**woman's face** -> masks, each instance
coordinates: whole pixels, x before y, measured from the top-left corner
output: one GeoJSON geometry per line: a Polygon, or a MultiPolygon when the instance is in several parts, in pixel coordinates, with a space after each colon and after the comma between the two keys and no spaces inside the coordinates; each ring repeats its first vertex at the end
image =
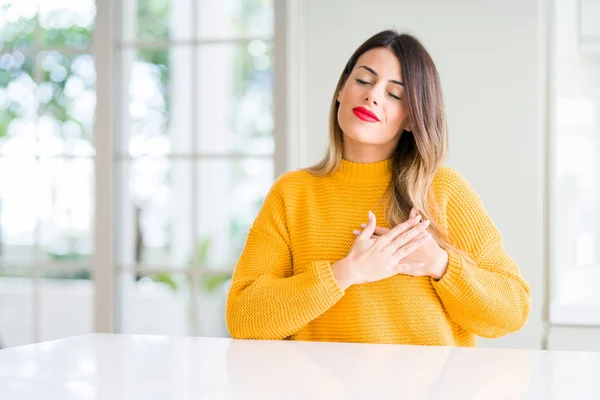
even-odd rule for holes
{"type": "Polygon", "coordinates": [[[350,74],[338,94],[337,99],[340,103],[338,111],[338,122],[344,134],[344,139],[367,145],[378,145],[388,147],[393,153],[403,129],[412,130],[408,121],[408,113],[404,98],[405,91],[400,63],[392,51],[386,48],[376,48],[368,51],[360,56],[350,74]]]}

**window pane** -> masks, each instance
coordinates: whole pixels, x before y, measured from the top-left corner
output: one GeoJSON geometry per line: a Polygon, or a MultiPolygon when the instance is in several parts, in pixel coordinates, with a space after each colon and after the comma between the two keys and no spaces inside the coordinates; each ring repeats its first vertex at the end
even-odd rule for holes
{"type": "MultiPolygon", "coordinates": [[[[551,186],[551,245],[550,254],[552,265],[551,304],[560,308],[574,310],[600,305],[600,293],[597,289],[600,282],[600,160],[600,88],[600,71],[597,64],[591,61],[596,55],[591,38],[583,34],[581,17],[588,18],[593,14],[585,6],[593,3],[570,0],[556,3],[554,26],[552,30],[553,37],[552,97],[553,108],[552,119],[551,186]]],[[[553,323],[571,323],[580,318],[569,312],[562,314],[558,312],[550,315],[553,323]]],[[[577,324],[588,323],[580,320],[577,324]]]]}
{"type": "Polygon", "coordinates": [[[130,42],[135,38],[146,41],[181,40],[191,39],[192,35],[192,24],[196,23],[196,37],[203,39],[253,37],[272,38],[273,32],[274,18],[272,0],[198,0],[196,4],[196,18],[193,22],[193,0],[138,0],[136,13],[129,10],[130,4],[123,2],[123,41],[130,42]],[[125,19],[137,13],[137,22],[125,19]]]}
{"type": "Polygon", "coordinates": [[[194,264],[213,269],[232,270],[243,247],[247,233],[273,180],[273,159],[213,159],[196,161],[197,185],[197,199],[196,210],[193,209],[192,160],[172,160],[144,157],[130,162],[120,162],[119,173],[129,177],[126,183],[125,194],[119,194],[116,241],[118,262],[121,267],[136,264],[182,269],[194,264]],[[196,229],[196,242],[193,242],[194,229],[196,229]],[[192,221],[195,212],[198,220],[192,221]]]}
{"type": "Polygon", "coordinates": [[[40,212],[40,249],[43,255],[40,260],[55,263],[73,263],[79,265],[90,265],[93,252],[93,234],[94,192],[94,163],[92,159],[79,158],[75,159],[48,159],[39,161],[39,181],[38,194],[36,198],[40,212]]]}
{"type": "Polygon", "coordinates": [[[180,153],[189,153],[191,146],[192,92],[191,83],[191,48],[184,47],[170,50],[139,50],[139,52],[125,51],[123,57],[125,71],[123,88],[126,108],[122,119],[124,134],[119,137],[117,151],[121,154],[162,156],[171,152],[180,153]]]}
{"type": "Polygon", "coordinates": [[[96,97],[95,89],[96,75],[93,57],[89,54],[80,54],[73,56],[66,56],[56,52],[42,52],[39,56],[39,61],[42,74],[42,80],[38,87],[37,94],[39,102],[39,119],[37,123],[38,145],[38,154],[45,156],[53,156],[65,154],[81,156],[89,156],[94,154],[92,142],[92,135],[96,97]]]}
{"type": "Polygon", "coordinates": [[[254,40],[247,44],[222,44],[201,46],[198,50],[198,66],[199,75],[197,92],[198,96],[198,152],[222,152],[269,153],[274,152],[273,127],[273,61],[272,44],[261,40],[254,40]]]}
{"type": "Polygon", "coordinates": [[[269,159],[213,160],[202,160],[198,162],[198,202],[197,206],[198,218],[196,224],[198,241],[195,245],[197,252],[193,262],[214,269],[233,270],[245,243],[247,234],[274,179],[273,160],[269,159]]]}
{"type": "Polygon", "coordinates": [[[51,1],[39,1],[39,17],[41,45],[44,47],[62,47],[85,48],[90,46],[96,11],[94,0],[80,0],[76,1],[68,0],[55,0],[51,1]]]}
{"type": "Polygon", "coordinates": [[[35,143],[36,115],[38,106],[36,94],[37,86],[33,78],[33,59],[25,56],[21,51],[0,54],[0,155],[6,155],[21,156],[26,155],[33,156],[35,149],[35,143]]]}
{"type": "MultiPolygon", "coordinates": [[[[132,13],[124,13],[124,25],[123,30],[124,40],[129,41],[135,38],[145,41],[155,41],[191,39],[192,35],[192,2],[197,0],[137,0],[137,24],[133,21],[129,21],[125,20],[128,16],[135,15],[132,13]],[[131,28],[137,25],[137,33],[131,28]]],[[[123,3],[123,7],[128,7],[129,5],[123,3]]]]}
{"type": "Polygon", "coordinates": [[[273,48],[273,1],[138,0],[124,3],[122,38],[126,45],[119,58],[122,65],[118,112],[119,127],[116,142],[117,153],[116,188],[115,254],[117,259],[117,288],[122,331],[127,333],[220,336],[227,336],[224,313],[230,274],[245,243],[247,233],[273,181],[273,48]],[[136,49],[126,44],[139,40],[146,41],[227,39],[240,37],[250,40],[219,43],[179,44],[168,48],[136,49]],[[224,271],[222,276],[198,276],[197,268],[212,268],[224,271]],[[239,152],[266,155],[246,159],[230,154],[239,152]],[[132,266],[140,264],[142,269],[136,271],[132,266]],[[151,270],[155,266],[169,271],[151,270]]]}
{"type": "Polygon", "coordinates": [[[121,310],[121,320],[119,324],[121,333],[138,334],[188,335],[190,331],[189,306],[189,287],[186,283],[188,280],[185,273],[157,274],[148,275],[136,274],[132,271],[120,271],[117,276],[117,287],[119,303],[117,307],[121,310]]]}
{"type": "Polygon", "coordinates": [[[21,50],[33,46],[35,39],[35,28],[37,21],[37,0],[8,0],[0,3],[0,51],[4,52],[6,51],[21,50]]]}
{"type": "Polygon", "coordinates": [[[94,202],[93,195],[94,176],[93,159],[77,159],[63,160],[59,159],[39,160],[23,158],[0,158],[0,169],[4,171],[18,171],[18,173],[0,173],[0,260],[21,265],[49,262],[53,263],[64,262],[89,265],[93,249],[93,226],[92,221],[94,202]],[[39,221],[39,230],[36,234],[36,226],[39,221]]]}
{"type": "Polygon", "coordinates": [[[117,258],[119,266],[130,266],[134,264],[140,264],[181,269],[188,265],[192,256],[193,216],[192,203],[192,162],[188,160],[169,160],[165,158],[140,157],[130,162],[120,162],[118,172],[125,180],[119,183],[118,195],[116,244],[117,248],[117,258]]]}
{"type": "Polygon", "coordinates": [[[196,34],[200,39],[213,38],[252,37],[272,38],[273,34],[274,21],[273,0],[198,0],[197,15],[196,19],[197,23],[196,34]]]}
{"type": "Polygon", "coordinates": [[[207,337],[230,337],[227,327],[225,315],[227,295],[231,281],[230,275],[216,276],[196,276],[190,282],[194,282],[196,286],[196,292],[192,323],[193,324],[191,333],[195,333],[200,336],[207,337]]]}
{"type": "Polygon", "coordinates": [[[40,279],[40,341],[53,340],[93,332],[93,304],[94,286],[90,276],[89,270],[73,270],[58,274],[54,272],[55,279],[40,279]]]}
{"type": "Polygon", "coordinates": [[[12,158],[0,157],[0,208],[0,266],[8,263],[18,265],[31,265],[36,257],[36,224],[39,204],[38,200],[37,161],[32,158],[12,158]]]}
{"type": "Polygon", "coordinates": [[[28,269],[9,269],[5,264],[4,267],[0,267],[0,348],[30,344],[34,342],[33,331],[33,302],[34,298],[33,293],[33,281],[31,278],[31,271],[28,269]]]}
{"type": "Polygon", "coordinates": [[[186,335],[195,335],[217,337],[229,337],[225,321],[225,303],[230,280],[228,276],[197,277],[193,278],[184,272],[138,273],[131,271],[119,271],[117,282],[117,288],[121,302],[118,306],[122,311],[120,325],[122,333],[137,334],[186,335]],[[195,291],[194,302],[191,301],[190,292],[193,281],[196,287],[195,291]]]}

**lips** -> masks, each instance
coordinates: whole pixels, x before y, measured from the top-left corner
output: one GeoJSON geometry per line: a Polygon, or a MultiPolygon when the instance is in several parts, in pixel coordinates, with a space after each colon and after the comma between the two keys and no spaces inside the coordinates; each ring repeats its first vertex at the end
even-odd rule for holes
{"type": "Polygon", "coordinates": [[[357,107],[352,110],[355,115],[360,119],[364,121],[373,123],[378,122],[379,122],[379,118],[371,111],[366,108],[361,106],[362,107],[357,107]]]}

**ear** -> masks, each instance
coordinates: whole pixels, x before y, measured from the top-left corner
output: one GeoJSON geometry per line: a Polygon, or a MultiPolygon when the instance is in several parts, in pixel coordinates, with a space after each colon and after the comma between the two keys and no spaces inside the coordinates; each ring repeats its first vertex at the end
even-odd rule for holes
{"type": "Polygon", "coordinates": [[[413,125],[410,119],[407,122],[407,123],[404,129],[405,131],[412,132],[413,130],[413,125]]]}

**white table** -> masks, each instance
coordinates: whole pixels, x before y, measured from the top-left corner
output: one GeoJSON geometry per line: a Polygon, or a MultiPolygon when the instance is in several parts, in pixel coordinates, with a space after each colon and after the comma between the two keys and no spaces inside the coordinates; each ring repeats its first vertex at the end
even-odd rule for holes
{"type": "Polygon", "coordinates": [[[9,349],[0,351],[0,400],[57,399],[63,400],[74,399],[281,399],[370,399],[391,398],[414,399],[600,399],[600,353],[456,348],[279,341],[247,341],[211,338],[183,338],[153,336],[103,335],[94,334],[9,349]]]}

